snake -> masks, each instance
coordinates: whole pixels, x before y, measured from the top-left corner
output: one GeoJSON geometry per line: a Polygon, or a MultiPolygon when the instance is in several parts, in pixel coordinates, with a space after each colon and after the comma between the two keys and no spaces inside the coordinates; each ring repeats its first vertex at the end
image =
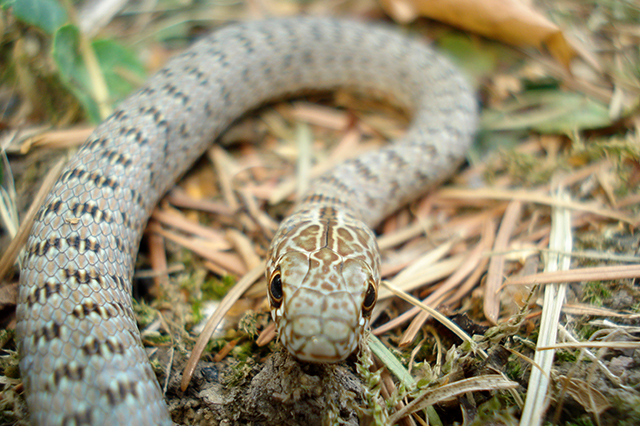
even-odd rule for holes
{"type": "Polygon", "coordinates": [[[404,136],[379,150],[348,160],[313,180],[290,215],[283,220],[269,247],[266,264],[267,293],[280,341],[295,358],[305,362],[338,363],[362,346],[377,297],[381,261],[373,228],[395,210],[413,200],[447,178],[463,162],[477,127],[477,102],[469,83],[452,63],[422,41],[382,25],[333,18],[293,17],[231,24],[205,37],[171,60],[102,122],[68,163],[37,214],[25,247],[20,276],[16,333],[30,422],[35,425],[173,425],[161,390],[143,346],[132,307],[132,284],[135,262],[145,224],[160,198],[225,129],[247,112],[273,100],[302,93],[350,88],[363,93],[386,93],[408,110],[413,118],[404,136]]]}

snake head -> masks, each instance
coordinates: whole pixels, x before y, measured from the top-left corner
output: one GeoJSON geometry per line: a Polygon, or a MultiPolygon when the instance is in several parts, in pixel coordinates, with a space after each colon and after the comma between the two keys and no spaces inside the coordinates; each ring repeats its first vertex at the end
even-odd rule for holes
{"type": "MultiPolygon", "coordinates": [[[[288,239],[286,246],[272,248],[272,256],[267,268],[268,291],[272,317],[276,323],[281,342],[294,357],[303,361],[321,363],[334,363],[345,359],[358,348],[368,327],[371,313],[376,303],[379,279],[377,250],[371,250],[365,245],[364,253],[360,250],[346,249],[344,245],[327,244],[327,239],[311,237],[322,231],[318,225],[308,225],[306,229],[306,238],[304,242],[288,239]],[[374,258],[368,259],[370,253],[374,258]]],[[[368,244],[376,244],[373,235],[368,229],[365,234],[368,244]]]]}

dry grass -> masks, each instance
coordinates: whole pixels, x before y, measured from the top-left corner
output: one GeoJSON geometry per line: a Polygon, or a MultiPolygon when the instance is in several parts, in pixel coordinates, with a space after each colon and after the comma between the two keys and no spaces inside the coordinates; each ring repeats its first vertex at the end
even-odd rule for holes
{"type": "MultiPolygon", "coordinates": [[[[540,419],[560,425],[640,424],[640,345],[638,341],[640,294],[635,283],[640,274],[637,229],[639,220],[640,88],[640,9],[624,1],[579,2],[569,0],[539,5],[563,30],[577,52],[570,73],[545,53],[529,48],[514,49],[423,20],[412,24],[411,31],[431,36],[454,55],[475,82],[484,108],[479,144],[470,155],[470,163],[450,182],[388,218],[378,229],[385,284],[374,315],[372,348],[378,367],[386,366],[379,376],[363,376],[364,387],[377,388],[387,405],[372,397],[364,410],[374,418],[401,424],[536,424],[540,419]],[[612,117],[609,125],[590,126],[596,120],[600,106],[612,117]],[[573,116],[563,121],[558,115],[573,108],[573,116]],[[534,98],[544,89],[552,94],[534,98]],[[591,97],[576,102],[575,95],[591,97]]],[[[175,409],[183,397],[172,382],[193,350],[194,358],[224,360],[233,374],[251,376],[244,366],[263,362],[275,347],[273,326],[269,325],[261,263],[277,224],[295,200],[297,189],[338,161],[379,146],[402,134],[407,117],[383,104],[340,92],[267,106],[236,124],[224,137],[225,145],[214,147],[160,204],[151,218],[137,273],[142,331],[175,409]],[[308,175],[298,175],[300,157],[312,162],[308,175]],[[215,300],[238,280],[219,305],[215,300]],[[196,345],[198,335],[207,337],[196,345]]],[[[145,53],[150,67],[156,68],[171,54],[151,37],[173,29],[178,40],[229,19],[298,13],[328,13],[382,20],[382,11],[371,1],[297,3],[273,0],[234,6],[197,5],[170,13],[133,13],[114,19],[104,31],[123,37],[145,53]]],[[[60,145],[59,131],[39,132],[36,138],[23,129],[46,122],[19,109],[2,120],[5,128],[13,132],[7,148],[20,193],[29,194],[35,185],[28,159],[60,145]]],[[[21,384],[15,377],[14,336],[2,333],[4,353],[0,417],[6,424],[22,420],[21,384]]],[[[17,271],[3,280],[0,295],[5,328],[13,329],[17,271]]],[[[87,132],[81,129],[61,139],[82,142],[87,132]]],[[[12,92],[12,80],[5,80],[2,87],[12,92]]],[[[30,203],[14,199],[21,208],[30,203]]]]}

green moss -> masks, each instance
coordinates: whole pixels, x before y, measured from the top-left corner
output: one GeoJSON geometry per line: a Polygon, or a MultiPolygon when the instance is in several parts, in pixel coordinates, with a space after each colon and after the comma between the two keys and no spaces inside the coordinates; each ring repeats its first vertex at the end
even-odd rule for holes
{"type": "Polygon", "coordinates": [[[513,355],[509,357],[509,360],[506,365],[505,372],[508,377],[513,380],[520,380],[524,372],[523,366],[522,365],[522,361],[516,356],[513,355]]]}
{"type": "Polygon", "coordinates": [[[247,310],[240,320],[238,324],[238,329],[243,333],[250,337],[253,340],[256,335],[257,337],[259,333],[258,326],[259,322],[259,318],[261,315],[252,310],[247,310]]]}
{"type": "Polygon", "coordinates": [[[152,307],[142,300],[133,299],[132,306],[138,322],[140,329],[144,329],[146,327],[156,318],[157,314],[157,310],[152,307]]]}
{"type": "Polygon", "coordinates": [[[156,346],[166,345],[171,343],[171,336],[164,334],[159,333],[161,332],[146,332],[144,336],[144,340],[156,346]]]}
{"type": "Polygon", "coordinates": [[[583,302],[591,304],[595,306],[602,306],[604,301],[612,296],[611,292],[602,282],[598,281],[593,281],[586,284],[583,289],[583,302]]]}
{"type": "Polygon", "coordinates": [[[203,311],[203,303],[202,299],[197,298],[193,298],[191,302],[191,306],[192,314],[193,318],[192,319],[193,324],[197,324],[204,320],[205,317],[203,311]]]}
{"type": "Polygon", "coordinates": [[[231,388],[241,386],[244,382],[246,378],[250,375],[253,368],[254,363],[253,359],[249,358],[238,362],[235,365],[231,366],[229,374],[226,374],[222,379],[222,383],[225,388],[231,388]]]}
{"type": "Polygon", "coordinates": [[[516,426],[520,423],[516,415],[518,411],[517,407],[513,405],[513,402],[499,396],[495,396],[478,407],[478,412],[472,423],[471,421],[468,426],[495,425],[516,426]]]}
{"type": "Polygon", "coordinates": [[[201,288],[202,292],[202,296],[204,300],[219,300],[223,298],[228,292],[236,283],[237,281],[235,277],[230,275],[226,275],[220,279],[213,277],[207,280],[203,283],[201,288]]]}
{"type": "Polygon", "coordinates": [[[598,329],[588,324],[584,324],[582,327],[578,327],[576,328],[579,336],[582,340],[589,340],[589,339],[598,329]]]}
{"type": "Polygon", "coordinates": [[[526,186],[544,184],[548,183],[552,175],[562,168],[566,168],[566,163],[559,162],[552,164],[543,163],[541,159],[531,154],[514,151],[502,152],[501,158],[507,173],[520,183],[526,186]]]}
{"type": "MultiPolygon", "coordinates": [[[[570,422],[565,423],[565,426],[594,426],[592,419],[588,416],[585,416],[578,418],[573,421],[568,421],[570,422]]],[[[552,424],[548,423],[546,423],[550,425],[552,424]]]]}
{"type": "Polygon", "coordinates": [[[556,352],[555,356],[557,361],[561,361],[565,362],[574,363],[577,361],[578,356],[578,352],[573,352],[564,350],[560,350],[556,352]]]}

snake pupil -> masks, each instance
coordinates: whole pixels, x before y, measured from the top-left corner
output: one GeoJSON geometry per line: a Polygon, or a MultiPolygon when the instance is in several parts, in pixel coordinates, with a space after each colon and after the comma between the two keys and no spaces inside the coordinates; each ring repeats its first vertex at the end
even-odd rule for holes
{"type": "Polygon", "coordinates": [[[269,287],[269,292],[270,296],[271,304],[273,308],[277,308],[281,306],[283,295],[281,277],[279,271],[276,271],[272,276],[269,287]]]}
{"type": "Polygon", "coordinates": [[[375,305],[377,298],[377,293],[376,288],[374,284],[370,282],[367,289],[363,303],[363,314],[368,316],[375,305]]]}

